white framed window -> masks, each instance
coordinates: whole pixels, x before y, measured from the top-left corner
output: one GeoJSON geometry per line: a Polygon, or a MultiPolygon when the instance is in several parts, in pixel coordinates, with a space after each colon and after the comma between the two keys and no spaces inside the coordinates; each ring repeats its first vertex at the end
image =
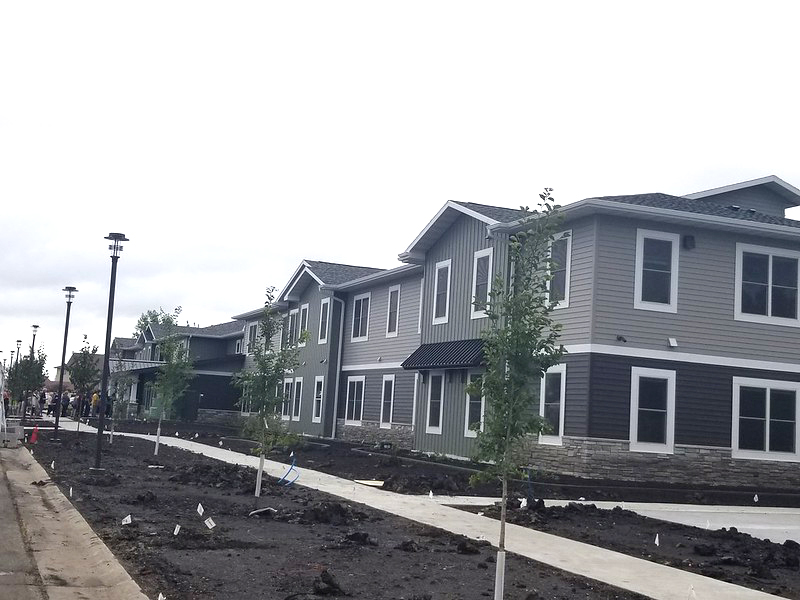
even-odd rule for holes
{"type": "Polygon", "coordinates": [[[486,318],[486,308],[490,299],[492,274],[493,247],[474,252],[473,265],[472,284],[471,307],[471,319],[486,318]]]}
{"type": "Polygon", "coordinates": [[[675,371],[637,367],[631,367],[630,451],[672,454],[674,446],[674,420],[676,375],[675,371]]]}
{"type": "Polygon", "coordinates": [[[800,383],[739,377],[733,377],[733,388],[732,458],[740,458],[785,461],[800,461],[800,431],[797,426],[797,412],[800,383]]]}
{"type": "Polygon", "coordinates": [[[539,438],[540,443],[546,444],[561,445],[563,436],[565,412],[566,370],[566,363],[554,366],[547,370],[541,380],[540,387],[540,393],[539,414],[550,427],[550,432],[542,433],[539,438]]]}
{"type": "Polygon", "coordinates": [[[288,325],[287,340],[289,345],[293,344],[297,341],[298,337],[298,325],[299,309],[293,309],[289,311],[288,321],[288,325]]]}
{"type": "Polygon", "coordinates": [[[301,305],[300,309],[299,326],[299,331],[298,340],[300,340],[298,345],[301,347],[305,347],[306,343],[305,339],[303,335],[307,330],[308,328],[309,304],[305,304],[301,305]]]}
{"type": "Polygon", "coordinates": [[[247,349],[247,354],[252,354],[255,350],[255,346],[257,338],[258,328],[258,324],[255,323],[248,326],[247,349]]]}
{"type": "Polygon", "coordinates": [[[800,258],[800,252],[738,243],[736,249],[735,303],[735,320],[796,326],[800,326],[800,317],[798,287],[798,262],[800,258]]]}
{"type": "Polygon", "coordinates": [[[291,420],[296,421],[300,421],[301,410],[303,379],[301,376],[294,379],[294,390],[291,420]]]}
{"type": "Polygon", "coordinates": [[[426,433],[431,434],[442,434],[442,421],[444,394],[444,372],[432,372],[429,374],[428,391],[428,400],[426,426],[426,433]]]}
{"type": "Polygon", "coordinates": [[[365,380],[365,376],[349,376],[347,380],[347,393],[345,419],[345,424],[361,426],[363,412],[365,380]]]}
{"type": "MultiPolygon", "coordinates": [[[[465,418],[465,422],[464,437],[473,438],[477,437],[476,427],[481,431],[483,431],[485,415],[485,397],[482,395],[477,395],[466,393],[465,418]]],[[[482,381],[483,374],[479,372],[469,372],[467,382],[470,383],[482,381]]]]}
{"type": "Polygon", "coordinates": [[[390,374],[388,375],[383,375],[381,409],[380,428],[387,429],[391,427],[393,416],[393,405],[395,385],[395,374],[390,374]]]}
{"type": "Polygon", "coordinates": [[[387,338],[398,336],[399,323],[400,285],[396,285],[389,288],[387,312],[386,333],[387,338]]]}
{"type": "Polygon", "coordinates": [[[355,342],[362,341],[366,341],[368,338],[369,312],[371,293],[367,293],[354,296],[352,328],[352,332],[351,341],[355,342]]]}
{"type": "Polygon", "coordinates": [[[320,310],[320,320],[318,340],[318,344],[326,344],[328,340],[328,336],[330,312],[330,297],[321,299],[320,310]]]}
{"type": "Polygon", "coordinates": [[[551,278],[548,283],[549,301],[555,303],[556,309],[569,307],[569,300],[571,263],[572,230],[557,233],[550,244],[551,270],[550,274],[551,278]]]}
{"type": "Polygon", "coordinates": [[[283,398],[281,412],[281,416],[282,420],[289,420],[291,417],[291,407],[293,395],[293,380],[289,378],[284,379],[283,398]]]}
{"type": "Polygon", "coordinates": [[[316,376],[315,378],[312,422],[317,423],[321,422],[322,405],[324,386],[324,376],[316,376]]]}
{"type": "Polygon", "coordinates": [[[242,340],[236,340],[235,345],[235,354],[241,354],[242,352],[242,340]]]}
{"type": "Polygon", "coordinates": [[[677,309],[679,254],[680,235],[676,234],[642,229],[637,229],[635,273],[634,309],[676,313],[677,309]]]}
{"type": "Polygon", "coordinates": [[[448,323],[449,310],[449,298],[451,275],[451,267],[452,259],[447,259],[436,263],[435,268],[433,302],[433,325],[448,323]]]}

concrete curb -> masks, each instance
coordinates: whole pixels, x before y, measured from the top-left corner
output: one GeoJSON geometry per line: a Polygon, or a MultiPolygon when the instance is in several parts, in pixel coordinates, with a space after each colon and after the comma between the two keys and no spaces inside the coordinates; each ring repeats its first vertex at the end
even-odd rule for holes
{"type": "Polygon", "coordinates": [[[72,600],[82,598],[97,600],[148,600],[138,586],[75,508],[52,481],[47,473],[35,460],[26,448],[3,450],[3,460],[11,494],[27,537],[26,541],[41,578],[44,590],[50,600],[72,600]],[[45,485],[33,485],[43,480],[45,485]]]}

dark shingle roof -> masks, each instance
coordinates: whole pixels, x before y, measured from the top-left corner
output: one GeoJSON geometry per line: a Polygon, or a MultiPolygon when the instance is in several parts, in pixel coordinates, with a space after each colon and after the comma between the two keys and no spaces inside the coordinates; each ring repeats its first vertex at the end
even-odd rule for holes
{"type": "Polygon", "coordinates": [[[306,260],[306,262],[315,275],[321,279],[325,284],[332,285],[338,285],[378,272],[385,270],[383,269],[340,264],[321,261],[316,261],[306,260]]]}
{"type": "Polygon", "coordinates": [[[476,367],[480,365],[483,359],[483,339],[471,339],[457,341],[423,344],[402,362],[402,368],[409,370],[476,367]]]}
{"type": "Polygon", "coordinates": [[[766,214],[750,209],[719,205],[702,199],[696,200],[679,197],[661,193],[642,194],[619,196],[611,196],[596,198],[598,200],[609,201],[628,204],[722,217],[754,222],[800,228],[800,221],[785,218],[766,214]]]}
{"type": "MultiPolygon", "coordinates": [[[[190,335],[204,337],[227,337],[243,331],[243,325],[241,321],[233,321],[206,327],[175,326],[173,331],[177,334],[182,335],[190,335]]],[[[156,339],[161,339],[167,335],[167,328],[162,325],[151,323],[150,327],[156,339]]]]}
{"type": "Polygon", "coordinates": [[[120,349],[124,349],[129,348],[136,346],[137,342],[137,338],[125,338],[115,337],[113,340],[113,344],[116,348],[120,349]]]}
{"type": "Polygon", "coordinates": [[[466,202],[454,201],[457,204],[474,211],[496,221],[503,223],[508,223],[521,219],[524,213],[518,208],[514,209],[466,202]]]}

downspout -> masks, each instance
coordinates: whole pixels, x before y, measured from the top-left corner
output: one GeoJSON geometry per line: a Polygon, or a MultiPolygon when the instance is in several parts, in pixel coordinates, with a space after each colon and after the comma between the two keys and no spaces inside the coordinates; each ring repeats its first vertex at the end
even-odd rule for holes
{"type": "Polygon", "coordinates": [[[340,326],[339,340],[338,347],[337,368],[334,401],[334,413],[332,423],[331,438],[335,440],[336,436],[340,383],[342,367],[341,363],[342,357],[344,334],[345,310],[346,305],[343,300],[332,295],[331,298],[335,301],[341,303],[340,326]]]}

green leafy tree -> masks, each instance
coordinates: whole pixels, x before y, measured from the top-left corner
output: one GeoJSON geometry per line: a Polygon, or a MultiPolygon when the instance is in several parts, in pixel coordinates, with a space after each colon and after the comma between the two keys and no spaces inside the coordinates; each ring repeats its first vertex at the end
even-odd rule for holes
{"type": "Polygon", "coordinates": [[[165,313],[161,308],[158,310],[152,309],[142,313],[137,321],[134,332],[132,337],[136,338],[147,329],[150,324],[154,324],[158,325],[165,324],[165,320],[171,320],[173,316],[177,316],[180,312],[180,308],[179,306],[174,314],[165,313]]]}
{"type": "Polygon", "coordinates": [[[160,308],[159,315],[159,323],[162,329],[162,337],[158,342],[162,364],[159,366],[155,381],[156,397],[159,414],[156,443],[154,455],[158,454],[161,426],[162,420],[170,416],[174,408],[184,395],[193,377],[192,368],[192,360],[183,338],[178,335],[177,320],[182,309],[178,307],[171,313],[165,313],[160,308]]]}
{"type": "Polygon", "coordinates": [[[486,397],[486,411],[483,429],[477,433],[475,458],[488,463],[487,472],[499,478],[502,485],[502,496],[498,560],[496,564],[495,598],[503,598],[506,516],[509,478],[517,474],[528,461],[523,452],[526,438],[547,430],[547,425],[534,409],[538,401],[540,379],[549,368],[561,362],[565,349],[558,343],[560,326],[550,317],[556,303],[549,298],[549,284],[553,265],[550,255],[550,246],[561,222],[549,188],[544,189],[538,211],[523,207],[522,230],[509,238],[509,256],[512,267],[508,282],[500,275],[494,281],[487,311],[489,326],[483,335],[486,370],[481,379],[468,385],[468,393],[486,397]]]}
{"type": "Polygon", "coordinates": [[[260,491],[264,456],[276,446],[289,445],[296,441],[297,437],[289,432],[281,418],[281,407],[285,399],[283,395],[283,382],[286,372],[295,369],[298,364],[298,344],[303,342],[308,332],[304,332],[299,340],[291,341],[285,339],[278,349],[273,346],[273,342],[281,337],[283,330],[283,321],[279,314],[273,310],[275,288],[269,287],[266,292],[266,301],[258,326],[259,336],[249,351],[252,355],[252,364],[233,375],[233,382],[242,392],[240,404],[248,407],[251,414],[244,425],[244,433],[259,443],[255,451],[261,457],[255,495],[259,497],[260,491]]]}
{"type": "Polygon", "coordinates": [[[23,411],[23,421],[25,416],[25,410],[29,396],[33,392],[40,389],[44,386],[46,379],[45,369],[46,359],[46,355],[40,348],[32,359],[30,355],[25,356],[9,370],[8,379],[6,383],[12,397],[17,397],[22,399],[23,411]]]}
{"type": "Polygon", "coordinates": [[[80,416],[84,403],[90,401],[90,396],[93,390],[97,389],[100,383],[101,375],[101,371],[97,364],[97,358],[98,345],[90,346],[86,335],[84,335],[83,345],[79,353],[77,353],[71,361],[71,365],[69,369],[69,378],[79,396],[80,401],[77,407],[79,417],[75,420],[80,424],[80,416]]]}

